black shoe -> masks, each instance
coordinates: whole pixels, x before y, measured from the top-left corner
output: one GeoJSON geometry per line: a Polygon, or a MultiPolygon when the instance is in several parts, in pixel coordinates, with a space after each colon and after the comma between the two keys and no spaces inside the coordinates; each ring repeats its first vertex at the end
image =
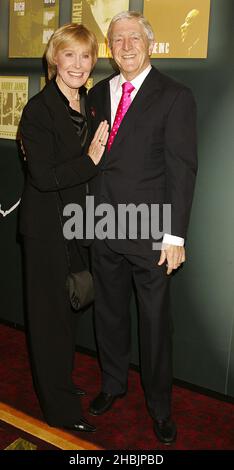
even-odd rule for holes
{"type": "Polygon", "coordinates": [[[92,415],[100,415],[104,413],[109,410],[112,406],[116,398],[117,398],[121,395],[114,396],[108,393],[102,392],[100,392],[98,396],[90,403],[89,413],[92,415]]]}
{"type": "Polygon", "coordinates": [[[94,432],[96,431],[96,427],[95,427],[89,423],[83,418],[79,418],[81,419],[76,423],[68,425],[63,426],[64,429],[73,430],[71,431],[88,432],[94,432]]]}
{"type": "Polygon", "coordinates": [[[76,387],[74,393],[77,395],[81,396],[85,396],[86,394],[86,392],[85,391],[81,389],[76,387]]]}
{"type": "Polygon", "coordinates": [[[169,445],[173,443],[176,439],[177,432],[176,425],[169,417],[168,419],[156,420],[154,422],[154,431],[159,441],[167,445],[169,445]]]}

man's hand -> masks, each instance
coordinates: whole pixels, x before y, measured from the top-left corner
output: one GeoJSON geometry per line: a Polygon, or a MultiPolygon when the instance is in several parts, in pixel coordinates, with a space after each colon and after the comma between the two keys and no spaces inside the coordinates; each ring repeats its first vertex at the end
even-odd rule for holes
{"type": "Polygon", "coordinates": [[[168,244],[163,244],[163,247],[161,251],[161,255],[158,264],[160,267],[166,260],[167,262],[167,273],[169,276],[173,270],[178,268],[184,261],[185,263],[185,248],[181,246],[179,246],[168,244]]]}

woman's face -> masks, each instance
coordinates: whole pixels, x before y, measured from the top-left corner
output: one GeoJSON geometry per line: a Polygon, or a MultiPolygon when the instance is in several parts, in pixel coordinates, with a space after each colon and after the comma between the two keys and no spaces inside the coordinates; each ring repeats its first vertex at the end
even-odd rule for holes
{"type": "Polygon", "coordinates": [[[90,74],[92,67],[92,58],[91,53],[88,46],[84,44],[72,43],[65,48],[58,51],[54,59],[54,61],[57,67],[57,81],[61,81],[69,88],[73,89],[77,89],[83,85],[87,80],[90,74]]]}

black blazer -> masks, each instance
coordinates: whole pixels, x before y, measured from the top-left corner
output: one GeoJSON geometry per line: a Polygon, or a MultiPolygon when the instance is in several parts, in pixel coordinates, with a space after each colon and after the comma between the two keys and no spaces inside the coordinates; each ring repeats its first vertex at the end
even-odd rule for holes
{"type": "Polygon", "coordinates": [[[99,171],[91,159],[82,151],[80,141],[65,105],[58,93],[52,81],[39,93],[30,100],[24,109],[20,126],[23,143],[27,157],[27,176],[20,206],[20,233],[32,237],[46,240],[61,239],[62,234],[57,205],[56,193],[57,189],[54,173],[55,171],[64,205],[71,203],[77,203],[83,206],[85,202],[86,190],[86,183],[99,171]]]}
{"type": "MultiPolygon", "coordinates": [[[[105,202],[114,205],[118,203],[128,204],[133,203],[137,205],[141,203],[155,204],[170,203],[172,207],[172,219],[171,234],[177,236],[185,238],[187,231],[197,168],[196,137],[196,107],[191,91],[186,87],[161,73],[153,67],[143,83],[126,114],[121,124],[110,151],[105,153],[100,165],[101,171],[90,185],[92,191],[96,196],[97,202],[105,202]]],[[[89,93],[89,102],[91,110],[93,132],[95,131],[100,120],[107,119],[110,124],[111,115],[109,81],[113,77],[109,78],[98,83],[89,93]]],[[[120,252],[138,254],[140,249],[144,251],[152,251],[152,240],[107,240],[110,246],[120,252]]]]}

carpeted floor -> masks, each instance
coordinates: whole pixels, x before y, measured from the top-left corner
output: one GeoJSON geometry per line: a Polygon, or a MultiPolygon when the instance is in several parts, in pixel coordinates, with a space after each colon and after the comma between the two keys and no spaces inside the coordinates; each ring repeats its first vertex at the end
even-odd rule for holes
{"type": "MultiPolygon", "coordinates": [[[[100,417],[94,417],[88,416],[88,406],[89,402],[99,390],[100,382],[100,375],[97,360],[89,356],[77,353],[74,374],[74,381],[87,392],[87,396],[82,399],[84,412],[84,416],[98,427],[97,433],[91,434],[85,433],[85,440],[105,449],[145,450],[150,449],[165,449],[165,446],[157,441],[152,429],[152,421],[147,412],[138,372],[130,370],[129,375],[129,386],[127,395],[123,398],[116,401],[112,409],[100,417]]],[[[200,449],[213,450],[234,450],[234,405],[197,393],[178,387],[174,387],[173,394],[173,414],[178,426],[178,438],[176,444],[170,446],[170,450],[196,450],[200,449]]],[[[0,401],[34,417],[43,420],[35,394],[33,390],[24,332],[0,324],[0,401]]]]}
{"type": "Polygon", "coordinates": [[[9,451],[10,450],[59,450],[58,448],[46,442],[20,430],[15,427],[8,424],[3,421],[0,421],[0,450],[7,449],[5,448],[10,447],[9,451]]]}

